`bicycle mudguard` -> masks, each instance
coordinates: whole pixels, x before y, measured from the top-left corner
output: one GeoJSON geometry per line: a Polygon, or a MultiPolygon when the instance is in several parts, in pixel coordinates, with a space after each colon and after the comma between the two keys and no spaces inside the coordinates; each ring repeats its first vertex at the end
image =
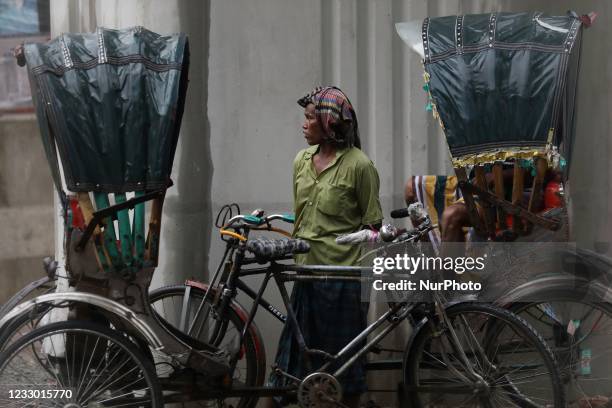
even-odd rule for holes
{"type": "Polygon", "coordinates": [[[7,313],[23,301],[23,299],[38,288],[55,280],[47,276],[46,276],[35,281],[31,282],[11,297],[5,304],[0,307],[0,319],[7,313]]]}
{"type": "Polygon", "coordinates": [[[513,290],[499,300],[496,304],[502,307],[512,309],[512,305],[519,302],[523,303],[546,302],[549,298],[551,293],[563,294],[569,292],[577,297],[582,296],[585,301],[589,303],[596,303],[601,302],[608,303],[612,303],[612,292],[606,285],[586,279],[569,275],[555,276],[544,277],[534,280],[519,287],[513,290]]]}

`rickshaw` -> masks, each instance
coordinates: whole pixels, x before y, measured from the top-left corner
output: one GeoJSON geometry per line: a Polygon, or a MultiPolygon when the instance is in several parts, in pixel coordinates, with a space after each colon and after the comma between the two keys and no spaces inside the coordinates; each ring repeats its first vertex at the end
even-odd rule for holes
{"type": "MultiPolygon", "coordinates": [[[[498,280],[529,270],[529,279],[500,294],[496,301],[528,320],[549,343],[560,363],[570,402],[589,406],[612,394],[609,366],[612,353],[608,345],[612,336],[612,298],[609,292],[611,259],[596,252],[561,243],[570,242],[571,218],[568,208],[570,163],[576,132],[576,101],[578,89],[583,28],[591,26],[597,14],[581,15],[571,12],[564,16],[549,16],[539,12],[524,13],[498,13],[428,18],[418,25],[411,22],[397,24],[397,30],[403,40],[423,57],[424,69],[424,89],[428,98],[426,108],[438,122],[446,138],[455,176],[415,176],[412,181],[418,200],[428,211],[435,222],[442,219],[444,210],[459,199],[466,207],[471,227],[466,236],[468,241],[504,242],[517,247],[531,247],[530,251],[546,251],[557,243],[558,251],[551,251],[551,258],[565,257],[564,265],[553,262],[559,269],[547,269],[546,264],[515,263],[496,274],[498,280]]],[[[438,248],[445,245],[433,231],[429,239],[438,248]]]]}
{"type": "Polygon", "coordinates": [[[210,376],[209,386],[222,382],[229,369],[228,352],[173,333],[151,312],[148,289],[158,258],[162,208],[166,189],[171,186],[170,173],[179,133],[188,81],[189,51],[187,37],[183,34],[161,36],[140,27],[127,30],[98,29],[94,34],[65,34],[46,44],[26,44],[21,57],[27,62],[33,98],[44,148],[64,213],[66,264],[71,291],[46,294],[13,309],[5,316],[2,333],[10,332],[12,318],[36,312],[41,307],[65,311],[58,321],[44,326],[44,340],[40,339],[41,350],[35,350],[32,355],[38,358],[45,355],[47,373],[58,380],[64,376],[75,379],[75,370],[81,370],[81,388],[51,392],[40,373],[14,373],[14,384],[8,385],[5,374],[17,368],[4,366],[3,404],[16,404],[25,397],[44,405],[59,400],[76,407],[72,393],[98,394],[96,406],[117,405],[162,407],[162,397],[152,357],[154,351],[163,348],[170,364],[179,364],[210,376]],[[105,372],[105,376],[122,385],[118,388],[87,372],[108,362],[113,358],[123,364],[114,372],[105,372]],[[83,356],[78,364],[75,358],[71,367],[58,368],[56,361],[77,355],[83,356]],[[108,387],[139,392],[108,396],[108,387]],[[29,393],[21,393],[26,385],[29,393]]]}
{"type": "MultiPolygon", "coordinates": [[[[406,346],[404,362],[406,393],[414,406],[432,406],[426,394],[458,394],[451,401],[473,400],[478,404],[504,397],[521,406],[564,406],[564,394],[557,364],[549,348],[526,321],[497,306],[465,302],[433,307],[407,301],[389,302],[389,310],[337,355],[311,349],[298,337],[304,355],[323,355],[329,362],[303,379],[279,372],[291,381],[287,388],[264,387],[265,359],[261,337],[253,321],[259,306],[291,324],[296,318],[289,309],[286,317],[262,298],[267,283],[274,278],[287,307],[286,281],[336,279],[367,280],[368,267],[302,266],[279,262],[308,249],[306,242],[292,239],[249,239],[251,230],[276,231],[272,221],[292,222],[289,215],[232,214],[232,205],[221,210],[218,227],[228,246],[223,261],[208,285],[192,282],[178,290],[180,322],[174,323],[152,305],[148,290],[158,257],[162,208],[166,189],[171,186],[170,174],[185,101],[189,56],[187,39],[183,34],[160,36],[141,27],[125,30],[100,29],[91,34],[64,34],[47,44],[27,44],[24,49],[45,151],[65,214],[66,271],[73,291],[45,294],[18,305],[0,319],[0,394],[8,406],[60,406],[66,408],[114,406],[161,407],[164,403],[212,400],[212,404],[252,407],[263,395],[294,395],[302,407],[341,406],[342,391],[335,375],[376,347],[380,340],[407,318],[415,327],[415,334],[406,346]],[[27,320],[41,322],[36,328],[11,344],[3,342],[27,320]],[[241,276],[265,275],[259,291],[250,290],[240,280],[241,276]],[[255,300],[250,310],[243,308],[235,300],[239,288],[255,300]],[[199,295],[197,306],[187,311],[191,293],[199,295]],[[55,322],[41,321],[52,312],[64,316],[55,322]],[[537,373],[538,381],[526,383],[523,376],[537,373]],[[339,368],[330,369],[330,362],[339,361],[346,358],[339,368]],[[425,374],[447,372],[441,379],[425,374]],[[230,339],[230,331],[239,333],[230,339]]],[[[410,244],[420,239],[433,228],[428,222],[392,238],[410,244]]],[[[538,225],[536,219],[517,209],[519,216],[538,225]]]]}

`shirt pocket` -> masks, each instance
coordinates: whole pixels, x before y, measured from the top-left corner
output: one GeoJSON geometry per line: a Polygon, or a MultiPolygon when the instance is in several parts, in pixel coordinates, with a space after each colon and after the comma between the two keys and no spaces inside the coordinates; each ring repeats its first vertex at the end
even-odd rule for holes
{"type": "Polygon", "coordinates": [[[318,211],[328,216],[339,216],[347,211],[347,208],[351,206],[351,202],[355,201],[354,195],[352,194],[352,190],[348,187],[336,185],[328,185],[322,192],[317,207],[318,211]]]}

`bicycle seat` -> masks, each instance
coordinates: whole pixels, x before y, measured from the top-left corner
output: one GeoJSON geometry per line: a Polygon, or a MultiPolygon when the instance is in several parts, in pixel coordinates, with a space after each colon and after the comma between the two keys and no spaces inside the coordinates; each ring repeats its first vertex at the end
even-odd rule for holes
{"type": "Polygon", "coordinates": [[[257,259],[266,261],[286,257],[284,256],[309,252],[310,248],[309,244],[305,241],[300,239],[275,239],[258,238],[252,239],[247,243],[247,250],[253,253],[257,259]]]}

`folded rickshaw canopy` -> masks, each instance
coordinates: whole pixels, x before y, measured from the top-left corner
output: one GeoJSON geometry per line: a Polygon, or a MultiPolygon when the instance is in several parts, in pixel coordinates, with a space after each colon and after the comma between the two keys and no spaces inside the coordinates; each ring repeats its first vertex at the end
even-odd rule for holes
{"type": "Polygon", "coordinates": [[[422,27],[426,89],[431,97],[431,108],[439,118],[447,139],[454,166],[488,163],[511,158],[545,157],[563,164],[569,160],[574,133],[576,88],[579,66],[581,34],[581,21],[576,15],[548,16],[538,12],[523,13],[501,13],[425,18],[422,27]]]}
{"type": "Polygon", "coordinates": [[[72,191],[123,192],[153,190],[167,187],[179,132],[187,85],[188,57],[188,44],[185,34],[162,36],[140,27],[119,30],[99,28],[95,33],[63,34],[50,42],[26,44],[24,48],[33,96],[44,145],[56,184],[61,188],[60,172],[57,160],[56,145],[60,155],[66,187],[72,191]]]}

